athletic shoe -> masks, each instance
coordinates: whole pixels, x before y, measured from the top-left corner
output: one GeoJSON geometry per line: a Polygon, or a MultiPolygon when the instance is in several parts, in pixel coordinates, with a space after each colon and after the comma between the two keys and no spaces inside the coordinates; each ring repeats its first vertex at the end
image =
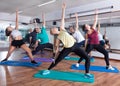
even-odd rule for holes
{"type": "Polygon", "coordinates": [[[42,75],[46,75],[50,74],[50,71],[48,70],[44,70],[42,73],[42,75]]]}
{"type": "Polygon", "coordinates": [[[78,67],[81,65],[78,63],[76,63],[75,66],[78,67]]]}
{"type": "Polygon", "coordinates": [[[65,59],[69,59],[70,57],[71,56],[66,56],[65,59]]]}
{"type": "Polygon", "coordinates": [[[106,69],[111,70],[116,70],[110,65],[106,67],[106,69]]]}
{"type": "Polygon", "coordinates": [[[31,63],[36,64],[38,63],[34,60],[32,61],[31,62],[31,63]]]}
{"type": "Polygon", "coordinates": [[[86,73],[84,77],[89,79],[93,79],[93,75],[89,73],[86,73]]]}

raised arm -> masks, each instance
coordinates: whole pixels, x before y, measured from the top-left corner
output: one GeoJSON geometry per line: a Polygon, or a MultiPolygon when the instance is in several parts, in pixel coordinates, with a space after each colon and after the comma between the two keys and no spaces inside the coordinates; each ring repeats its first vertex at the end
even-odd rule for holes
{"type": "Polygon", "coordinates": [[[16,10],[16,24],[15,29],[18,30],[18,10],[16,10]]]}
{"type": "Polygon", "coordinates": [[[46,22],[45,21],[45,17],[44,13],[42,13],[42,17],[43,23],[42,24],[45,28],[46,22]]]}
{"type": "Polygon", "coordinates": [[[95,29],[97,24],[98,18],[98,11],[96,9],[95,14],[95,16],[94,23],[92,27],[93,28],[95,29]]]}
{"type": "Polygon", "coordinates": [[[61,23],[60,30],[65,30],[65,11],[66,5],[67,4],[63,3],[62,8],[62,16],[61,23]]]}
{"type": "Polygon", "coordinates": [[[106,37],[106,29],[105,27],[104,34],[106,37]]]}
{"type": "Polygon", "coordinates": [[[98,22],[98,25],[97,32],[100,33],[100,22],[98,22]]]}
{"type": "Polygon", "coordinates": [[[79,14],[75,13],[76,21],[76,26],[75,30],[77,31],[79,27],[78,22],[78,15],[79,14]]]}

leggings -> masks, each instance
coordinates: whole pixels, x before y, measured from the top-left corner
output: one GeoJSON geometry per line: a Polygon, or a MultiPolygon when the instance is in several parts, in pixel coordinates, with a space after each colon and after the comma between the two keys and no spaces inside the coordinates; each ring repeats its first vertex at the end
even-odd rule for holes
{"type": "Polygon", "coordinates": [[[34,55],[41,50],[41,51],[45,48],[53,49],[53,44],[49,43],[45,43],[47,44],[39,44],[34,51],[32,51],[33,56],[34,55]]]}
{"type": "MultiPolygon", "coordinates": [[[[106,66],[109,66],[109,59],[108,52],[104,49],[102,45],[98,44],[88,44],[86,50],[87,53],[90,54],[88,53],[94,49],[96,49],[96,50],[104,55],[105,63],[106,61],[106,66]]],[[[79,63],[84,59],[82,58],[80,58],[78,62],[79,63]]]]}
{"type": "Polygon", "coordinates": [[[48,70],[52,69],[54,67],[61,61],[63,61],[61,60],[65,58],[63,57],[65,57],[71,52],[75,52],[75,54],[76,54],[80,57],[84,58],[85,60],[85,72],[88,73],[89,73],[90,61],[90,59],[87,54],[84,50],[77,46],[77,44],[74,44],[73,46],[69,48],[65,48],[62,50],[58,56],[59,57],[55,60],[55,64],[53,61],[52,63],[49,67],[48,70]]]}

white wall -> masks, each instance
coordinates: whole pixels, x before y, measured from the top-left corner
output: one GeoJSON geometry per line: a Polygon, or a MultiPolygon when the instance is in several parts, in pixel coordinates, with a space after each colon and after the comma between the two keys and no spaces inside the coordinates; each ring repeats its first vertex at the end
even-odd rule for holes
{"type": "Polygon", "coordinates": [[[53,44],[54,39],[53,35],[50,34],[50,30],[47,30],[47,31],[49,38],[49,42],[53,44]]]}

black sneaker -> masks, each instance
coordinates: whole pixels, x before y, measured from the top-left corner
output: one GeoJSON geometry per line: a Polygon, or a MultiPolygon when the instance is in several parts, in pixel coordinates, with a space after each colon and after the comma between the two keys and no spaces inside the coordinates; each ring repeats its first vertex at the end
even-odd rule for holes
{"type": "Polygon", "coordinates": [[[38,63],[34,60],[32,61],[31,62],[31,63],[36,64],[38,63]]]}

